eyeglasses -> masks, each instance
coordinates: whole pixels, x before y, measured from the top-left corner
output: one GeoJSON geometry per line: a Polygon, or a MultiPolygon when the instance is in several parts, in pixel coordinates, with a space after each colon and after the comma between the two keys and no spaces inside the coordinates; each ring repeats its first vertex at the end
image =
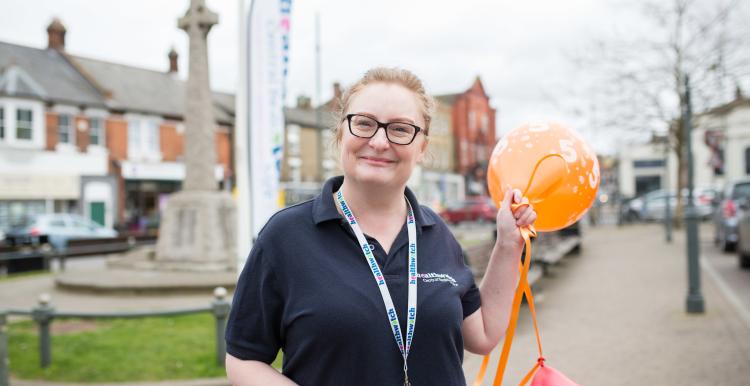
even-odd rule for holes
{"type": "Polygon", "coordinates": [[[416,136],[422,129],[418,126],[402,122],[396,122],[382,123],[370,117],[357,114],[349,114],[345,117],[348,122],[349,130],[352,135],[362,138],[370,138],[374,137],[378,130],[382,127],[385,131],[387,139],[392,143],[400,145],[408,145],[412,143],[416,136]]]}

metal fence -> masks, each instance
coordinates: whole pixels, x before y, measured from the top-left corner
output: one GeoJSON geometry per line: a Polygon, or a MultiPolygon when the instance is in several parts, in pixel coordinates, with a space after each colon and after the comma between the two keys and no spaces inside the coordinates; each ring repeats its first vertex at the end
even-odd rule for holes
{"type": "Polygon", "coordinates": [[[137,235],[126,235],[110,238],[97,238],[75,239],[68,240],[61,248],[55,248],[50,244],[47,236],[43,235],[21,242],[14,242],[10,244],[0,241],[0,275],[21,272],[39,270],[50,270],[51,261],[58,260],[61,271],[65,269],[66,259],[84,256],[101,255],[126,252],[138,246],[147,245],[152,245],[156,243],[156,235],[150,234],[139,234],[137,235]]]}
{"type": "Polygon", "coordinates": [[[204,313],[211,313],[215,319],[216,364],[223,365],[226,352],[226,346],[224,338],[226,322],[231,306],[230,302],[226,300],[227,290],[222,287],[217,287],[214,291],[214,299],[207,307],[178,309],[174,310],[150,312],[90,313],[68,312],[57,312],[50,302],[50,295],[42,294],[39,298],[38,305],[30,310],[20,310],[14,309],[0,310],[0,386],[9,386],[9,380],[10,370],[8,352],[8,341],[7,326],[8,316],[14,315],[30,317],[37,324],[39,339],[39,363],[42,368],[48,367],[52,363],[51,346],[51,325],[56,318],[104,319],[138,318],[176,316],[204,313]]]}

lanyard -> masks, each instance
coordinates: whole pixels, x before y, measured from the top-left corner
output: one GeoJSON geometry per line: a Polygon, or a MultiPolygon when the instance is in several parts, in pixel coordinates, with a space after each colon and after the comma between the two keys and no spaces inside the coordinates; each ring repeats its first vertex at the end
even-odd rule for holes
{"type": "Polygon", "coordinates": [[[406,199],[408,212],[407,217],[407,226],[409,245],[409,259],[408,270],[409,274],[407,307],[408,311],[406,340],[404,344],[401,328],[390,293],[374,255],[358,223],[343,197],[342,189],[339,189],[336,195],[338,205],[343,213],[356,236],[372,273],[380,291],[395,340],[404,360],[404,385],[409,386],[407,359],[412,343],[416,319],[417,307],[417,253],[416,228],[414,214],[410,203],[406,199]]]}

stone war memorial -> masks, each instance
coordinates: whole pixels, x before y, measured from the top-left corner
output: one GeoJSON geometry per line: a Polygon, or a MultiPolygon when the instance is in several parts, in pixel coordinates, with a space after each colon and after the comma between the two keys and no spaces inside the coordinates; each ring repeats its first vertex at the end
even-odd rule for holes
{"type": "Polygon", "coordinates": [[[207,292],[218,286],[233,288],[236,280],[236,206],[230,194],[219,190],[214,175],[216,160],[214,119],[209,81],[207,35],[218,22],[218,15],[206,7],[204,0],[191,0],[189,9],[178,21],[178,27],[186,32],[189,38],[189,71],[185,99],[184,159],[186,172],[182,190],[170,196],[161,220],[156,247],[142,247],[107,261],[107,269],[97,274],[78,272],[63,273],[56,278],[56,286],[67,289],[99,292],[156,293],[196,291],[207,292]]]}

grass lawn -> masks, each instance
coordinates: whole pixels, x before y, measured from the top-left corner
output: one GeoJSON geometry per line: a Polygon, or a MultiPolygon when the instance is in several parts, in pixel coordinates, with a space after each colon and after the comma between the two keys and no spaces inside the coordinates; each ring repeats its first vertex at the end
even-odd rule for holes
{"type": "Polygon", "coordinates": [[[49,275],[53,274],[49,271],[43,270],[38,271],[32,271],[19,273],[15,273],[4,275],[0,275],[0,283],[12,281],[18,279],[22,279],[37,276],[42,276],[49,275]]]}
{"type": "MultiPolygon", "coordinates": [[[[160,380],[223,377],[225,373],[223,366],[217,365],[215,359],[215,324],[213,316],[206,314],[188,316],[90,321],[84,321],[77,319],[55,320],[52,325],[52,365],[42,370],[39,365],[38,337],[35,323],[27,321],[8,324],[10,366],[11,374],[20,379],[32,379],[56,381],[77,382],[155,381],[160,380]]],[[[278,369],[282,363],[280,353],[273,365],[278,369]]]]}

